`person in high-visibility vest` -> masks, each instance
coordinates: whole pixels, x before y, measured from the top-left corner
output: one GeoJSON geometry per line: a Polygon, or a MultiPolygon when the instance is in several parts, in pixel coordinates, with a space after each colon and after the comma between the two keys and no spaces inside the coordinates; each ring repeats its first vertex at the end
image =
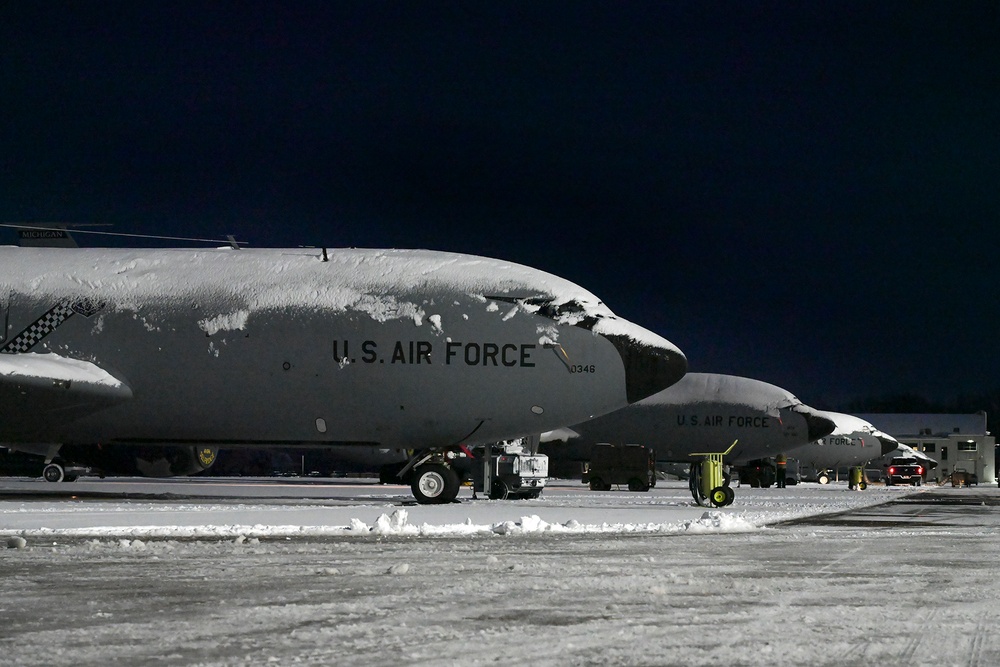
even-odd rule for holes
{"type": "Polygon", "coordinates": [[[783,453],[776,455],[776,488],[786,488],[786,468],[787,460],[785,455],[783,453]]]}

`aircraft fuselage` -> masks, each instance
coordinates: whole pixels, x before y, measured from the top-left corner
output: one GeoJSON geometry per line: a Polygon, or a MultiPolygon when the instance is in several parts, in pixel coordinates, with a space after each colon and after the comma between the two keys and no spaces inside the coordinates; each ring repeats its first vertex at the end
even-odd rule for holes
{"type": "Polygon", "coordinates": [[[665,340],[616,317],[592,295],[555,276],[498,260],[426,251],[319,250],[141,250],[0,248],[0,411],[0,442],[206,444],[216,446],[276,444],[358,444],[413,448],[495,441],[546,430],[619,408],[639,392],[674,382],[684,373],[684,356],[665,340]],[[645,376],[628,371],[627,355],[650,360],[645,376]]]}

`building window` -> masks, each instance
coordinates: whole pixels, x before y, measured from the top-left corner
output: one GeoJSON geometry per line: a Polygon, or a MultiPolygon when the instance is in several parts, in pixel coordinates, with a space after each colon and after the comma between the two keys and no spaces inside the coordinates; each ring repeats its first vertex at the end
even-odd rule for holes
{"type": "Polygon", "coordinates": [[[936,444],[934,443],[923,443],[923,451],[926,452],[934,453],[936,450],[936,444]]]}
{"type": "Polygon", "coordinates": [[[948,448],[943,446],[941,452],[941,461],[947,461],[948,459],[948,448]]]}
{"type": "Polygon", "coordinates": [[[974,441],[966,441],[957,443],[957,447],[958,451],[977,451],[977,443],[974,441]]]}

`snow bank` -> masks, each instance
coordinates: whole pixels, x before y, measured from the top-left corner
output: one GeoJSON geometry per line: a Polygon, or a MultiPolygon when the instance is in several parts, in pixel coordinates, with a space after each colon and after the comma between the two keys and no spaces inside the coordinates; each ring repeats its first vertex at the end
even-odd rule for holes
{"type": "MultiPolygon", "coordinates": [[[[408,510],[398,509],[389,514],[383,513],[370,525],[359,519],[353,519],[345,526],[251,525],[153,526],[113,526],[52,529],[48,528],[21,530],[17,538],[52,538],[59,537],[116,539],[125,546],[130,542],[141,544],[141,539],[188,538],[236,538],[240,543],[249,538],[289,538],[345,536],[463,537],[497,535],[501,536],[547,534],[585,535],[590,534],[688,533],[697,534],[716,532],[744,532],[757,530],[758,526],[744,517],[707,511],[699,519],[659,523],[610,522],[598,524],[585,524],[573,519],[560,523],[547,522],[536,514],[490,524],[476,524],[470,519],[458,524],[410,524],[408,510]]],[[[132,548],[142,548],[133,543],[132,548]]]]}

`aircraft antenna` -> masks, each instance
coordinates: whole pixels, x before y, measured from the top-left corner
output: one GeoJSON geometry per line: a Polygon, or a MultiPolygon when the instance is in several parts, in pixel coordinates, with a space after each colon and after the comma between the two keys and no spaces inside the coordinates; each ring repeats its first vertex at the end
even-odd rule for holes
{"type": "MultiPolygon", "coordinates": [[[[189,237],[181,237],[114,232],[107,232],[88,230],[74,229],[73,234],[87,234],[135,238],[193,242],[229,245],[236,249],[248,244],[248,242],[236,241],[232,235],[228,235],[226,239],[208,239],[189,237]]],[[[34,230],[49,231],[66,231],[66,226],[75,227],[79,225],[44,226],[33,223],[0,223],[0,227],[18,229],[30,228],[34,230]]],[[[98,226],[94,224],[88,226],[98,226]]]]}

